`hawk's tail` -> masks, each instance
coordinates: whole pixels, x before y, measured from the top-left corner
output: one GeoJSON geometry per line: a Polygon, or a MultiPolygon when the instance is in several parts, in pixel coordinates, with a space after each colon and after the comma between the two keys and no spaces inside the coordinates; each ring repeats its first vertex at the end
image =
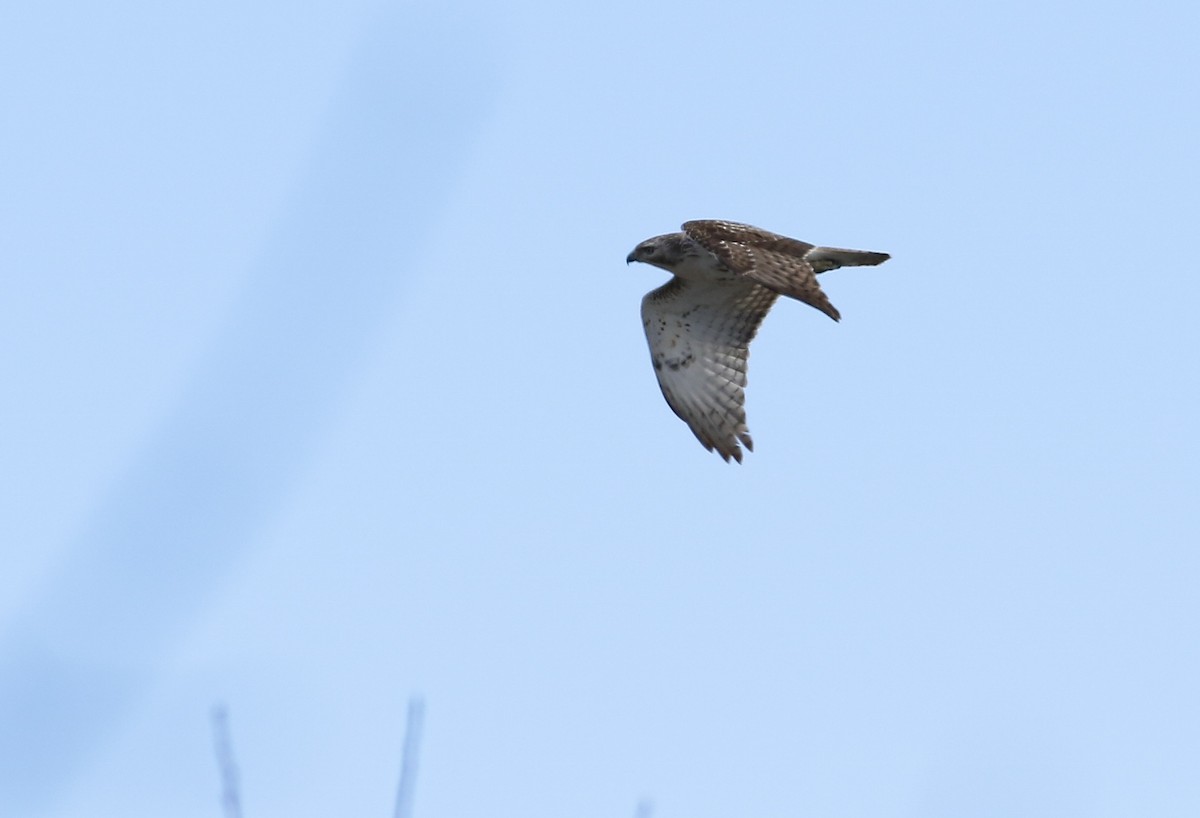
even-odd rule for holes
{"type": "Polygon", "coordinates": [[[815,271],[822,272],[845,266],[872,266],[880,264],[889,259],[890,255],[886,253],[843,249],[827,247],[815,247],[805,254],[805,258],[812,264],[815,271]]]}

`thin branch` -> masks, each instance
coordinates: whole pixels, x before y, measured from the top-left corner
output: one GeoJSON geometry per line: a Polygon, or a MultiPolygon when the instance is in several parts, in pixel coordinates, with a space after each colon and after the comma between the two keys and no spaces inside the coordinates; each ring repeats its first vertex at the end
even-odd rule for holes
{"type": "Polygon", "coordinates": [[[224,705],[218,705],[213,708],[211,717],[214,745],[221,785],[221,801],[225,818],[241,818],[242,814],[240,801],[239,776],[233,753],[229,727],[228,712],[224,705]]]}
{"type": "Polygon", "coordinates": [[[424,717],[424,702],[418,697],[414,697],[409,700],[400,777],[395,805],[394,818],[411,818],[420,740],[424,717]]]}

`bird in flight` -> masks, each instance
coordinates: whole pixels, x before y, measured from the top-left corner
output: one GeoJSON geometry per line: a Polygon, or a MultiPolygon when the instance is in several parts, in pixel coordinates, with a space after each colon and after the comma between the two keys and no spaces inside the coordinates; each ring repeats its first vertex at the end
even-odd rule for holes
{"type": "Polygon", "coordinates": [[[652,237],[635,246],[626,262],[643,261],[673,274],[672,279],[642,298],[641,314],[657,379],[668,405],[684,421],[707,450],[716,452],[725,460],[743,461],[742,445],[752,452],[753,444],[745,421],[744,398],[749,343],[779,295],[797,299],[840,321],[840,315],[819,286],[815,275],[844,266],[874,266],[891,258],[885,253],[821,247],[744,224],[713,219],[684,222],[681,232],[652,237]]]}

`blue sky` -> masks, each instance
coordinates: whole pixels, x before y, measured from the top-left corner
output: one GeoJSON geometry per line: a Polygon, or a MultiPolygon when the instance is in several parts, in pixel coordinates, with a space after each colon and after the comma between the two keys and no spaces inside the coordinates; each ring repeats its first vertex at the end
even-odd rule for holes
{"type": "Polygon", "coordinates": [[[0,12],[0,209],[0,549],[0,813],[37,816],[218,816],[208,711],[228,705],[247,815],[390,815],[410,695],[427,701],[416,816],[631,816],[642,798],[665,816],[1193,816],[1200,808],[1199,459],[1195,250],[1200,112],[1194,102],[1200,14],[1192,3],[609,3],[601,5],[182,2],[43,3],[0,12]],[[648,362],[637,303],[664,275],[623,259],[636,242],[693,218],[737,219],[819,243],[891,252],[886,266],[837,271],[823,278],[840,325],[795,302],[776,306],[753,347],[747,410],[757,449],[739,468],[706,453],[663,403],[648,362]]]}

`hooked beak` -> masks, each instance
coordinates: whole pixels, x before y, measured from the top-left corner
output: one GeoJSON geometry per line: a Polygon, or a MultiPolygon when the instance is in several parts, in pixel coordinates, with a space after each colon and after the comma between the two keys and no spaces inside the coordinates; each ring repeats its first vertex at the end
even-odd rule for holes
{"type": "Polygon", "coordinates": [[[627,265],[633,262],[638,260],[636,249],[635,251],[630,252],[626,259],[627,265]]]}

